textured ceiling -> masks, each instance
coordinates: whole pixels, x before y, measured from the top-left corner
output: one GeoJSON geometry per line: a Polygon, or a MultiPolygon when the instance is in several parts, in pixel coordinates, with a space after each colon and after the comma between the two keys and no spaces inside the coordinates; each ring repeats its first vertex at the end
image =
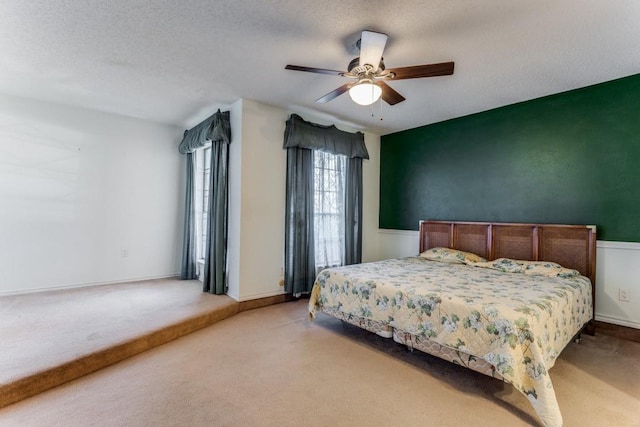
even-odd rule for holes
{"type": "Polygon", "coordinates": [[[186,1],[164,0],[1,0],[0,5],[0,93],[89,108],[186,127],[243,97],[302,113],[313,111],[317,116],[381,134],[393,132],[622,77],[640,73],[640,0],[554,0],[520,1],[508,0],[462,1],[346,0],[336,1],[280,0],[186,1]],[[326,104],[316,104],[314,100],[346,82],[345,78],[283,70],[286,63],[342,70],[357,53],[353,47],[363,29],[385,32],[390,36],[383,57],[388,68],[455,60],[454,76],[390,82],[391,86],[408,99],[393,107],[377,102],[373,108],[355,105],[346,94],[326,104]]]}

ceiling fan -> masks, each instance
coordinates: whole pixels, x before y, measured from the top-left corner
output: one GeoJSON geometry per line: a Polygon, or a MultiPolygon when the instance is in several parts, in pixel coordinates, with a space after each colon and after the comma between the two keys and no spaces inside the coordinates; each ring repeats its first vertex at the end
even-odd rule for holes
{"type": "Polygon", "coordinates": [[[454,68],[454,62],[450,62],[386,69],[382,55],[388,37],[386,34],[369,31],[363,31],[359,42],[360,56],[352,60],[348,66],[348,71],[341,71],[293,65],[286,65],[285,69],[346,77],[355,80],[339,87],[316,100],[316,102],[325,103],[330,101],[348,91],[352,99],[360,105],[369,105],[381,98],[389,104],[394,105],[405,100],[403,96],[388,85],[386,81],[440,76],[453,74],[454,68]]]}

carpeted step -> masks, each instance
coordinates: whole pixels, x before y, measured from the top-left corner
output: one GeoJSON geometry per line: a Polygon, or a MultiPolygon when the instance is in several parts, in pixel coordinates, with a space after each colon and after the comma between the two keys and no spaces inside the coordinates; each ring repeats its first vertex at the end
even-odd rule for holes
{"type": "Polygon", "coordinates": [[[200,282],[163,279],[150,281],[110,285],[0,297],[0,316],[2,351],[0,363],[0,408],[68,382],[208,326],[236,314],[244,308],[242,304],[226,296],[202,294],[200,282]]]}

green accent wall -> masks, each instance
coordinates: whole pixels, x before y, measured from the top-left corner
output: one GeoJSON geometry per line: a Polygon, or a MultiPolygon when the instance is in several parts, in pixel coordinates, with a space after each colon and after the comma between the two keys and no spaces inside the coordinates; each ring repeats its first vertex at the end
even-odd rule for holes
{"type": "Polygon", "coordinates": [[[640,242],[640,74],[633,76],[417,128],[383,136],[381,140],[380,191],[380,228],[408,230],[417,230],[420,219],[592,224],[598,225],[598,240],[640,242]]]}

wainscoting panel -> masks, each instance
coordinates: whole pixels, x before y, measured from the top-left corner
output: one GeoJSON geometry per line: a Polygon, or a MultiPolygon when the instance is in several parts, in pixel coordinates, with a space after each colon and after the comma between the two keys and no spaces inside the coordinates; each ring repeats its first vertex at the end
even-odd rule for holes
{"type": "Polygon", "coordinates": [[[596,293],[596,320],[634,328],[640,329],[640,243],[597,241],[596,293]],[[628,291],[629,301],[620,301],[620,289],[628,291]]]}
{"type": "Polygon", "coordinates": [[[419,252],[419,232],[415,231],[380,229],[378,238],[379,246],[378,254],[380,259],[401,258],[399,257],[416,256],[419,252]]]}

